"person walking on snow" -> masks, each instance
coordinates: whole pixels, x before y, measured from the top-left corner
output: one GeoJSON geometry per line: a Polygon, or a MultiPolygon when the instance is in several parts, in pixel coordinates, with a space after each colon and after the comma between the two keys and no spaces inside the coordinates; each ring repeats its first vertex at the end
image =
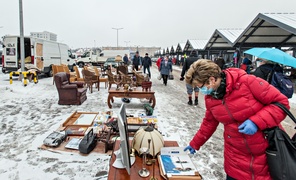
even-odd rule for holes
{"type": "Polygon", "coordinates": [[[161,61],[160,68],[160,72],[162,76],[163,82],[166,87],[167,84],[168,76],[171,71],[172,73],[172,64],[169,60],[168,62],[168,58],[169,57],[165,56],[163,61],[161,61]]]}
{"type": "MultiPolygon", "coordinates": [[[[197,51],[192,51],[190,57],[186,59],[183,65],[183,66],[180,79],[182,81],[184,80],[184,76],[187,71],[190,67],[190,65],[194,62],[198,60],[198,58],[196,52],[197,51]]],[[[195,93],[195,97],[194,104],[197,105],[198,105],[198,99],[199,89],[196,87],[192,87],[192,85],[186,83],[186,87],[188,96],[188,105],[192,105],[193,104],[192,99],[193,90],[195,93]]]]}
{"type": "Polygon", "coordinates": [[[150,56],[149,58],[148,53],[146,53],[145,56],[142,61],[143,70],[144,74],[146,73],[146,69],[147,69],[149,76],[149,78],[151,78],[150,67],[152,66],[152,62],[150,56]]]}

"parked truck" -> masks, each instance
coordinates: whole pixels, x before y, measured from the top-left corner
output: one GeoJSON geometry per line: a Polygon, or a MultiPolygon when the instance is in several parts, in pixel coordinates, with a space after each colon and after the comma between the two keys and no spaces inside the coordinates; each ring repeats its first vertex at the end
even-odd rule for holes
{"type": "Polygon", "coordinates": [[[81,56],[77,58],[77,60],[76,64],[80,67],[82,67],[87,64],[92,64],[94,66],[101,66],[105,62],[107,58],[103,57],[100,57],[100,55],[98,51],[95,51],[92,50],[84,52],[81,56]]]}
{"type": "MultiPolygon", "coordinates": [[[[65,44],[38,38],[27,36],[29,37],[24,37],[24,44],[25,64],[32,64],[38,68],[41,72],[48,75],[48,76],[52,76],[52,65],[67,64],[72,71],[74,64],[75,66],[75,62],[69,49],[68,45],[65,44]]],[[[9,72],[16,71],[21,68],[20,40],[20,36],[3,36],[3,43],[2,66],[2,72],[5,73],[9,72]]]]}
{"type": "Polygon", "coordinates": [[[128,50],[105,50],[101,52],[90,50],[91,51],[87,51],[83,54],[77,60],[77,64],[79,67],[83,67],[86,64],[90,64],[94,66],[103,66],[107,59],[113,58],[113,59],[118,55],[120,55],[122,57],[126,54],[130,55],[130,51],[128,50]]]}

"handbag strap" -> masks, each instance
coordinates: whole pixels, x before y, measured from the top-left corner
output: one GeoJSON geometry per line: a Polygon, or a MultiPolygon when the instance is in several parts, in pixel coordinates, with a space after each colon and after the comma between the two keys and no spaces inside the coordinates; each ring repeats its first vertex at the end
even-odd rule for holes
{"type": "MultiPolygon", "coordinates": [[[[278,102],[274,102],[273,104],[281,108],[294,122],[295,123],[296,123],[296,119],[292,113],[282,104],[278,102]]],[[[295,128],[296,130],[296,127],[295,128]]]]}

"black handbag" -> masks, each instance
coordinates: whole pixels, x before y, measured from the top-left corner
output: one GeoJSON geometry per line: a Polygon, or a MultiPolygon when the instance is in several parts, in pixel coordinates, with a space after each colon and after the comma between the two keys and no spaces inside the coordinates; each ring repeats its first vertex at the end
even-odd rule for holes
{"type": "MultiPolygon", "coordinates": [[[[275,128],[266,129],[264,132],[268,141],[269,145],[267,149],[266,150],[267,160],[270,174],[273,180],[288,180],[295,179],[296,177],[296,148],[295,133],[292,139],[291,139],[287,133],[279,128],[280,127],[273,127],[275,128]]],[[[292,113],[283,105],[277,102],[276,103],[272,103],[280,107],[296,124],[296,120],[292,113]]]]}
{"type": "Polygon", "coordinates": [[[95,147],[97,143],[96,134],[93,133],[93,129],[92,129],[84,136],[79,145],[79,152],[85,154],[89,154],[95,147]]]}

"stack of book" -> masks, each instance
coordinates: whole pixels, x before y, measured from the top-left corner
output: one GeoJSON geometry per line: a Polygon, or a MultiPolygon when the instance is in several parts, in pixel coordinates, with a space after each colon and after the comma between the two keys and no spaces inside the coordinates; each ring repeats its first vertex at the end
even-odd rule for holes
{"type": "Polygon", "coordinates": [[[171,179],[177,180],[178,179],[184,179],[184,180],[188,179],[201,180],[202,178],[200,174],[199,174],[187,152],[184,152],[184,147],[163,147],[159,156],[158,155],[158,160],[160,165],[161,173],[165,178],[170,180],[171,179]]]}

